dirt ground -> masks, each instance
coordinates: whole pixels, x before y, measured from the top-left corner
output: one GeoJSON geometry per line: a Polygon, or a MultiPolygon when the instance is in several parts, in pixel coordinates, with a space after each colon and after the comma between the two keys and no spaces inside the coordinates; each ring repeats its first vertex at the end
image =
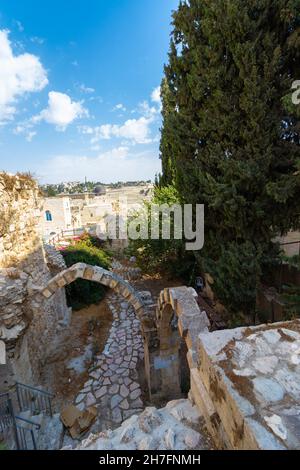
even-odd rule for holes
{"type": "Polygon", "coordinates": [[[55,403],[59,408],[71,403],[78,392],[82,389],[84,384],[88,379],[88,368],[92,363],[94,355],[99,354],[103,349],[107,340],[110,328],[113,320],[111,312],[105,299],[97,305],[92,305],[79,311],[73,312],[70,326],[61,332],[57,337],[57,341],[47,359],[44,370],[43,385],[47,389],[47,384],[51,383],[51,390],[55,395],[55,403]]]}
{"type": "Polygon", "coordinates": [[[159,276],[145,276],[140,280],[131,282],[135,289],[139,291],[150,291],[152,295],[153,299],[157,299],[161,291],[166,288],[176,287],[184,285],[182,281],[175,279],[170,280],[159,276]]]}

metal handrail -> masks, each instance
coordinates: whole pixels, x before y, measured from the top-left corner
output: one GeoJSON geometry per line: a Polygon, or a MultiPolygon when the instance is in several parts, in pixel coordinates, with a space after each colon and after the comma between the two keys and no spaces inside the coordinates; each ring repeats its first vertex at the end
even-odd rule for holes
{"type": "Polygon", "coordinates": [[[27,440],[26,434],[30,434],[31,439],[33,448],[32,450],[37,450],[36,437],[35,439],[34,429],[32,429],[34,427],[37,432],[41,427],[39,424],[27,419],[17,416],[15,416],[16,438],[17,449],[20,450],[29,450],[29,446],[27,440]],[[17,422],[18,420],[30,425],[32,428],[29,428],[18,424],[17,422]]]}
{"type": "Polygon", "coordinates": [[[37,412],[39,413],[44,412],[48,414],[52,417],[53,416],[52,409],[52,405],[51,401],[54,395],[50,393],[43,390],[38,389],[34,387],[23,384],[16,382],[16,392],[18,401],[19,409],[23,411],[29,410],[34,413],[37,412]]]}
{"type": "Polygon", "coordinates": [[[52,398],[54,397],[54,394],[50,393],[50,392],[33,387],[28,385],[17,382],[14,384],[17,386],[23,387],[21,388],[26,388],[33,391],[38,392],[42,394],[47,395],[52,398]]]}
{"type": "Polygon", "coordinates": [[[40,424],[25,418],[19,416],[15,416],[15,419],[18,420],[19,420],[26,423],[36,427],[37,431],[38,430],[42,427],[41,426],[40,424]]]}

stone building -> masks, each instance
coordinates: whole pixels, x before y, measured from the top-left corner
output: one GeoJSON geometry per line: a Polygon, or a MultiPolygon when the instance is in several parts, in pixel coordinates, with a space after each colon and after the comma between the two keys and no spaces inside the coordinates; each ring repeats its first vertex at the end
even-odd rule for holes
{"type": "Polygon", "coordinates": [[[150,201],[154,190],[151,184],[146,186],[141,186],[125,187],[117,189],[108,189],[105,193],[101,194],[87,192],[85,193],[63,194],[55,197],[45,198],[41,216],[41,227],[42,235],[46,240],[64,231],[74,230],[82,228],[93,228],[103,220],[106,215],[112,215],[119,212],[119,200],[126,200],[128,210],[138,207],[145,201],[150,201]]]}
{"type": "Polygon", "coordinates": [[[56,293],[50,301],[46,301],[41,305],[37,305],[34,299],[35,286],[43,284],[51,279],[61,267],[63,261],[60,254],[46,253],[42,243],[38,227],[42,206],[38,187],[35,181],[26,175],[10,175],[0,172],[0,340],[5,343],[7,365],[0,368],[0,388],[3,392],[8,384],[16,380],[29,384],[37,384],[47,351],[47,347],[51,344],[55,335],[59,322],[68,323],[70,313],[66,303],[65,294],[63,289],[56,293]]]}
{"type": "Polygon", "coordinates": [[[63,230],[68,230],[74,228],[74,226],[80,226],[81,221],[77,222],[77,220],[72,219],[71,206],[71,202],[69,196],[56,197],[46,198],[43,202],[43,206],[40,220],[42,233],[45,238],[48,238],[54,235],[59,233],[63,230]]]}

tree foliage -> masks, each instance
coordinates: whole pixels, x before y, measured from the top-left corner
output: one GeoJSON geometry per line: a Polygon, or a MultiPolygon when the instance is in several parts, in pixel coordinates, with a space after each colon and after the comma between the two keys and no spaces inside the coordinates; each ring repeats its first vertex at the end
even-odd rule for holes
{"type": "MultiPolygon", "coordinates": [[[[99,266],[105,269],[109,269],[110,265],[110,257],[108,253],[95,245],[96,241],[92,237],[85,235],[82,239],[66,248],[62,253],[67,266],[68,267],[80,262],[95,266],[99,266]]],[[[104,297],[106,290],[106,288],[98,283],[82,279],[78,279],[66,287],[68,305],[72,307],[74,310],[78,310],[90,305],[99,303],[104,297]]]]}
{"type": "Polygon", "coordinates": [[[144,272],[151,274],[157,273],[159,271],[171,276],[180,277],[189,281],[193,278],[195,262],[193,254],[189,256],[185,250],[185,240],[174,239],[174,217],[172,213],[170,215],[170,240],[162,239],[162,228],[161,224],[162,220],[160,215],[160,220],[159,239],[151,239],[151,226],[152,222],[151,213],[151,205],[161,206],[165,204],[171,207],[175,204],[179,204],[179,199],[178,192],[173,186],[169,185],[170,186],[156,187],[151,202],[144,202],[141,219],[148,228],[148,239],[130,240],[129,249],[129,253],[136,256],[138,265],[142,268],[144,272]]]}
{"type": "Polygon", "coordinates": [[[228,0],[224,1],[198,0],[181,1],[173,17],[173,29],[169,57],[162,86],[163,120],[161,145],[162,173],[159,185],[174,184],[183,203],[205,203],[205,246],[200,255],[196,254],[202,269],[207,269],[216,279],[215,289],[221,300],[235,310],[251,311],[254,307],[256,289],[263,267],[267,264],[269,255],[273,250],[271,242],[275,237],[299,226],[300,175],[299,168],[300,153],[299,140],[299,109],[288,100],[293,80],[300,79],[300,0],[228,0]]]}

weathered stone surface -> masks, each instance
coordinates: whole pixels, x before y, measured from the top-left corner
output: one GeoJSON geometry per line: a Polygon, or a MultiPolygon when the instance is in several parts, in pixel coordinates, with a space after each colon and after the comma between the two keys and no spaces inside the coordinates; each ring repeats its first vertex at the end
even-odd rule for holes
{"type": "Polygon", "coordinates": [[[227,446],[238,449],[279,449],[284,448],[295,449],[299,447],[300,422],[297,410],[293,404],[300,402],[300,378],[297,360],[300,350],[299,320],[269,325],[262,325],[255,327],[209,333],[200,335],[199,362],[198,372],[199,376],[198,390],[201,385],[212,401],[213,408],[209,414],[206,405],[207,401],[199,398],[196,383],[192,379],[192,396],[200,407],[206,420],[208,427],[215,437],[217,445],[222,445],[224,437],[228,439],[227,446]],[[214,413],[219,423],[216,427],[212,425],[212,417],[214,413]]]}
{"type": "MultiPolygon", "coordinates": [[[[80,444],[78,445],[77,449],[82,450],[125,450],[158,450],[175,449],[179,450],[204,449],[210,448],[211,444],[206,434],[202,434],[192,429],[180,416],[188,416],[191,412],[192,406],[188,400],[180,400],[178,404],[180,411],[175,412],[177,406],[175,401],[170,407],[157,410],[154,408],[148,408],[138,416],[134,415],[127,420],[116,430],[91,436],[80,444]],[[169,410],[173,410],[178,419],[169,413],[169,410]],[[187,409],[185,411],[185,404],[187,409]]],[[[196,416],[193,412],[193,423],[200,429],[200,416],[196,423],[196,416]]]]}
{"type": "Polygon", "coordinates": [[[60,291],[53,296],[50,287],[59,289],[55,276],[60,269],[64,269],[65,265],[61,254],[56,252],[48,253],[47,247],[45,253],[38,226],[41,213],[41,202],[38,185],[34,180],[27,176],[19,175],[6,175],[0,172],[0,338],[5,342],[10,354],[9,361],[16,375],[15,380],[30,384],[38,382],[47,357],[47,351],[51,348],[57,329],[59,320],[64,320],[68,323],[70,313],[67,307],[64,292],[60,291]],[[44,296],[41,290],[50,282],[49,289],[44,289],[44,296]],[[17,346],[18,354],[13,354],[17,346]]]}

